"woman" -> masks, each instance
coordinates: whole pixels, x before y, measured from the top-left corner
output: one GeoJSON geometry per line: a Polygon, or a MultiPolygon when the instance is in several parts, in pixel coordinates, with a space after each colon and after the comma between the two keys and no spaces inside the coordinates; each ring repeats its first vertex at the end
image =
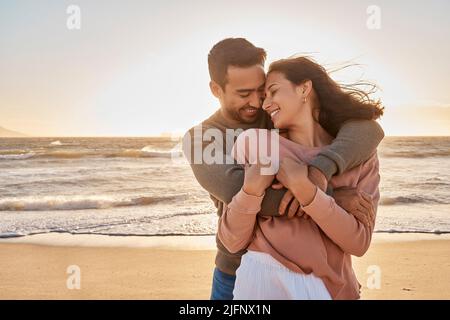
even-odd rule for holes
{"type": "Polygon", "coordinates": [[[340,126],[349,119],[376,119],[384,112],[378,102],[373,102],[363,91],[348,88],[344,90],[330,78],[324,68],[307,58],[301,57],[277,61],[271,64],[266,83],[266,98],[263,105],[264,110],[269,113],[276,128],[286,130],[286,136],[279,136],[279,168],[276,175],[261,174],[261,165],[256,163],[254,155],[249,154],[248,138],[261,135],[261,131],[247,130],[238,137],[233,152],[235,158],[246,163],[244,185],[224,211],[219,223],[218,237],[231,253],[247,248],[237,272],[234,293],[234,299],[358,299],[360,286],[351,267],[351,255],[362,256],[369,247],[374,226],[376,208],[379,198],[379,166],[376,154],[363,164],[331,179],[330,183],[333,188],[355,187],[366,194],[374,204],[374,211],[369,218],[369,223],[364,224],[336,204],[334,200],[319,189],[308,180],[307,164],[321,149],[331,143],[340,126]],[[293,193],[310,219],[257,216],[265,191],[273,182],[274,178],[293,193]]]}

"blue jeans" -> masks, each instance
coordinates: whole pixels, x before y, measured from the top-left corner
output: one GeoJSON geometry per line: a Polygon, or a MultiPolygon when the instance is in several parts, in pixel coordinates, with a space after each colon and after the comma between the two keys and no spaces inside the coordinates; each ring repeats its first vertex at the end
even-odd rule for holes
{"type": "Polygon", "coordinates": [[[233,300],[233,293],[236,277],[237,276],[227,274],[221,271],[216,267],[213,274],[212,290],[210,300],[233,300]]]}

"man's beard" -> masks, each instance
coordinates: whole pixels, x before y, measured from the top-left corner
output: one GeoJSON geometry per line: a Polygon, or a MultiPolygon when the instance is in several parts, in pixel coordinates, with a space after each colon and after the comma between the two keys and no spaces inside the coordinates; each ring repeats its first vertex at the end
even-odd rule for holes
{"type": "Polygon", "coordinates": [[[237,110],[231,110],[225,109],[227,113],[230,117],[236,121],[243,123],[249,124],[253,123],[260,118],[261,112],[261,108],[257,108],[249,106],[244,106],[246,107],[242,107],[237,110]],[[251,112],[247,112],[247,110],[255,110],[251,112]]]}

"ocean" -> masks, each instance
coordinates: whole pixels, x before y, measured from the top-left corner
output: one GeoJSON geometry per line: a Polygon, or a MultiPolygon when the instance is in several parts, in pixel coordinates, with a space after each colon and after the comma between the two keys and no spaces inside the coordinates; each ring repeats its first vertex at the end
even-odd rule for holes
{"type": "MultiPolygon", "coordinates": [[[[198,184],[181,152],[179,140],[167,138],[0,138],[0,237],[4,238],[54,232],[78,234],[129,235],[214,235],[217,227],[216,211],[208,195],[198,184]]],[[[381,197],[375,232],[399,232],[450,233],[450,137],[386,137],[378,149],[381,168],[381,197]]]]}

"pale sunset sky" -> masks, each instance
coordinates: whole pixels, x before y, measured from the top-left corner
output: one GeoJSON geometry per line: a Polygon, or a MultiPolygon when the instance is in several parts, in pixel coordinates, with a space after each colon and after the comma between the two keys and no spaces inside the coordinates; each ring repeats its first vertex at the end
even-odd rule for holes
{"type": "Polygon", "coordinates": [[[352,80],[365,79],[377,83],[382,90],[378,94],[386,108],[382,123],[387,135],[450,135],[450,0],[413,2],[380,0],[308,1],[234,1],[185,1],[39,0],[0,0],[0,126],[34,136],[147,136],[170,132],[180,133],[209,116],[220,106],[210,93],[208,85],[207,53],[215,43],[227,37],[244,37],[268,52],[268,63],[298,53],[307,53],[327,67],[350,61],[361,65],[334,77],[352,80]],[[68,30],[66,23],[69,15],[66,11],[69,5],[78,5],[81,11],[81,30],[68,30]],[[369,29],[367,8],[373,4],[380,8],[380,29],[369,29]]]}

